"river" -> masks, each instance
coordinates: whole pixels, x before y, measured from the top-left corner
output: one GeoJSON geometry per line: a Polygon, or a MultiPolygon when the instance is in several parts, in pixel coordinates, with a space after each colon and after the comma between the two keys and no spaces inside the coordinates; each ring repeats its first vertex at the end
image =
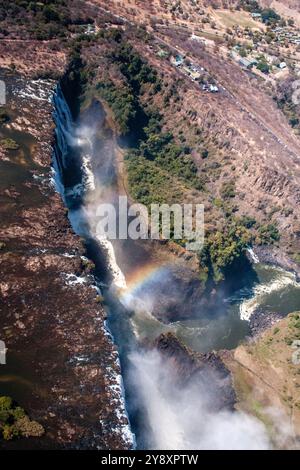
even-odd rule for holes
{"type": "Polygon", "coordinates": [[[204,308],[197,296],[197,285],[187,282],[188,271],[183,273],[184,282],[180,276],[182,267],[176,266],[153,245],[149,248],[150,241],[116,240],[112,241],[100,239],[97,235],[97,208],[100,203],[113,203],[117,209],[119,194],[125,194],[118,177],[118,147],[107,122],[104,110],[98,102],[92,102],[74,123],[71,113],[59,87],[55,96],[55,116],[57,140],[54,162],[56,186],[69,210],[69,217],[74,230],[85,239],[87,255],[95,264],[95,278],[104,297],[108,316],[108,326],[118,347],[124,382],[127,407],[133,431],[136,435],[138,448],[238,448],[268,448],[269,444],[265,433],[257,423],[247,422],[252,418],[241,416],[237,413],[224,417],[207,412],[203,399],[187,388],[179,397],[159,357],[144,351],[143,346],[152,342],[163,332],[172,332],[187,346],[198,352],[234,348],[250,334],[250,321],[253,314],[258,308],[270,313],[287,314],[300,308],[300,287],[294,275],[279,268],[260,263],[250,249],[254,268],[238,290],[222,298],[214,309],[204,308]],[[246,437],[234,443],[233,433],[244,432],[246,437]],[[205,433],[199,424],[205,418],[207,425],[205,433]],[[220,434],[224,437],[219,439],[206,436],[215,436],[220,434]],[[163,378],[160,374],[159,369],[165,370],[163,378]],[[227,442],[225,434],[231,435],[227,442]]]}

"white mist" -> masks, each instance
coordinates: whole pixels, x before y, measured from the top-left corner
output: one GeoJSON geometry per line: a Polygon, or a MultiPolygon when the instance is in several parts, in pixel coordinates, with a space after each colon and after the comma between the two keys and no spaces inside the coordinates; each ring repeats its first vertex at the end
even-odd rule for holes
{"type": "Polygon", "coordinates": [[[213,390],[205,390],[195,383],[179,387],[169,363],[166,363],[157,351],[142,353],[134,352],[130,357],[132,365],[132,375],[138,396],[147,410],[152,435],[153,449],[186,450],[190,449],[201,450],[242,450],[246,449],[253,450],[270,449],[270,443],[263,425],[258,420],[238,411],[231,412],[227,411],[212,412],[208,407],[208,401],[213,400],[213,390]]]}

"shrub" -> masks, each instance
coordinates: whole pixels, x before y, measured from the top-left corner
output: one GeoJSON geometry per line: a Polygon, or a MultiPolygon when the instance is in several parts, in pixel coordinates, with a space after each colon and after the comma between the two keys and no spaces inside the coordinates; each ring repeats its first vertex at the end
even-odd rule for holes
{"type": "Polygon", "coordinates": [[[256,225],[256,221],[255,218],[248,216],[243,216],[240,220],[241,225],[249,229],[255,226],[256,225]]]}
{"type": "Polygon", "coordinates": [[[44,429],[42,425],[33,420],[30,420],[28,416],[23,416],[17,420],[15,424],[15,428],[19,434],[20,434],[25,437],[39,437],[43,435],[44,433],[44,429]]]}
{"type": "Polygon", "coordinates": [[[42,13],[44,18],[47,22],[54,21],[58,21],[60,17],[56,9],[51,5],[45,5],[42,13]]]}
{"type": "Polygon", "coordinates": [[[2,433],[4,440],[11,440],[19,436],[19,432],[15,427],[14,425],[9,425],[7,424],[3,426],[2,433]]]}
{"type": "Polygon", "coordinates": [[[1,396],[0,399],[0,411],[6,411],[11,409],[12,407],[12,403],[13,403],[11,398],[7,396],[1,396]]]}
{"type": "Polygon", "coordinates": [[[257,65],[257,69],[266,74],[269,74],[270,70],[270,68],[269,64],[265,61],[261,60],[257,65]]]}
{"type": "Polygon", "coordinates": [[[21,436],[27,437],[32,436],[37,437],[41,436],[44,432],[43,428],[40,424],[35,421],[30,420],[30,419],[26,414],[23,408],[17,406],[10,397],[4,396],[0,396],[0,430],[2,434],[3,439],[8,440],[21,436]]]}
{"type": "Polygon", "coordinates": [[[4,139],[3,138],[0,142],[0,145],[6,150],[17,150],[19,148],[19,144],[12,139],[8,138],[4,139]]]}
{"type": "Polygon", "coordinates": [[[222,185],[220,193],[223,198],[225,199],[234,198],[235,196],[235,186],[234,182],[226,182],[222,185]]]}
{"type": "Polygon", "coordinates": [[[259,240],[261,244],[272,244],[276,241],[279,241],[280,237],[279,231],[278,231],[277,227],[273,224],[266,224],[268,225],[263,225],[259,227],[258,231],[259,235],[259,240]]]}
{"type": "Polygon", "coordinates": [[[279,21],[281,19],[280,15],[277,14],[276,11],[270,8],[268,8],[261,11],[262,18],[262,21],[267,24],[275,23],[279,21]]]}
{"type": "Polygon", "coordinates": [[[24,417],[26,415],[24,409],[19,406],[15,407],[17,408],[12,409],[11,413],[14,419],[17,420],[24,417]]]}

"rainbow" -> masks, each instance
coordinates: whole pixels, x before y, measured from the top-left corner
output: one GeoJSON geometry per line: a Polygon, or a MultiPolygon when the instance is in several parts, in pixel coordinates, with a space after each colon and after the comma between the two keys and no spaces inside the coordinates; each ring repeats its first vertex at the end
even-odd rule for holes
{"type": "Polygon", "coordinates": [[[165,275],[167,267],[167,264],[161,265],[156,264],[158,263],[149,263],[135,270],[126,277],[126,288],[120,289],[118,294],[120,301],[124,304],[128,304],[131,299],[138,296],[139,293],[142,289],[147,287],[147,284],[150,284],[155,281],[159,282],[160,277],[165,275]]]}

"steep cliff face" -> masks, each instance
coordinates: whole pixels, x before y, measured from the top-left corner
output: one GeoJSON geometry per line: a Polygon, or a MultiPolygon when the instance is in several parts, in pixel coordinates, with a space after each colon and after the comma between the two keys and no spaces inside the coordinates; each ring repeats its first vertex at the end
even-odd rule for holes
{"type": "Polygon", "coordinates": [[[53,107],[52,98],[56,85],[54,81],[25,79],[21,74],[17,78],[3,73],[8,89],[6,111],[11,119],[1,126],[1,253],[1,319],[0,336],[8,349],[6,365],[0,365],[0,393],[13,396],[32,416],[43,424],[46,434],[40,439],[7,443],[5,447],[20,448],[24,447],[45,448],[49,447],[123,449],[132,446],[132,439],[124,406],[118,356],[111,337],[105,327],[105,314],[91,274],[92,266],[83,255],[84,248],[81,240],[72,232],[62,200],[54,188],[55,176],[51,167],[54,138],[53,107]],[[7,142],[15,142],[14,148],[8,147],[7,142]]]}
{"type": "MultiPolygon", "coordinates": [[[[163,117],[163,130],[172,132],[180,143],[190,150],[198,170],[198,176],[205,187],[204,191],[183,189],[176,179],[169,180],[161,192],[165,198],[171,198],[171,194],[166,192],[165,187],[173,187],[172,196],[176,195],[178,201],[204,203],[206,210],[205,220],[208,234],[221,230],[224,220],[251,218],[261,227],[254,237],[253,244],[264,244],[264,232],[275,225],[281,238],[278,244],[285,256],[296,260],[300,248],[299,231],[299,190],[300,170],[298,158],[300,147],[299,137],[295,134],[286,117],[281,111],[272,97],[272,83],[264,83],[258,77],[244,70],[229,57],[230,48],[222,47],[221,28],[214,35],[212,26],[208,32],[202,23],[198,33],[204,37],[198,41],[192,39],[197,18],[203,18],[202,5],[184,19],[178,19],[177,14],[166,13],[170,5],[159,2],[143,4],[135,16],[128,2],[112,2],[104,4],[114,15],[114,22],[121,25],[127,40],[152,67],[163,75],[163,86],[159,93],[144,89],[140,99],[144,106],[159,111],[163,117]],[[160,49],[174,56],[179,53],[200,70],[206,80],[217,85],[220,91],[214,94],[209,93],[190,78],[184,68],[174,67],[169,59],[160,57],[160,49]],[[148,40],[144,34],[135,35],[133,23],[143,25],[150,34],[148,40]],[[215,40],[204,41],[212,36],[215,40]],[[230,186],[232,191],[226,191],[230,186]]],[[[117,70],[116,62],[110,67],[104,46],[98,54],[97,61],[103,53],[102,61],[108,66],[97,70],[98,80],[110,80],[121,88],[125,79],[117,70]]],[[[207,7],[204,13],[214,18],[218,11],[207,7]]],[[[189,2],[181,2],[183,10],[194,8],[189,2]]],[[[95,49],[90,48],[90,57],[95,49]]]]}
{"type": "Polygon", "coordinates": [[[170,333],[167,334],[162,334],[157,340],[155,345],[157,349],[162,356],[167,369],[168,367],[173,371],[176,378],[176,386],[186,387],[188,384],[197,383],[200,391],[203,388],[207,390],[213,390],[214,400],[210,405],[215,412],[223,409],[232,410],[236,400],[230,373],[218,355],[213,352],[205,354],[195,353],[185,347],[174,334],[170,333]]]}

